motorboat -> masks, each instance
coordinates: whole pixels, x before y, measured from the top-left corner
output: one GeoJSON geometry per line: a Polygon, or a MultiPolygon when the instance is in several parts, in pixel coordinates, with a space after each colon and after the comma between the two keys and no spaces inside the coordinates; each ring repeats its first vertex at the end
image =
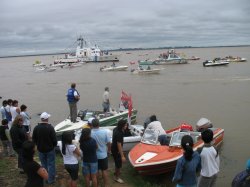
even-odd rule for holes
{"type": "Polygon", "coordinates": [[[140,66],[136,69],[131,69],[131,73],[134,74],[144,75],[145,74],[159,74],[161,70],[162,69],[155,68],[151,68],[149,65],[148,68],[144,69],[144,68],[141,67],[143,66],[140,66]]]}
{"type": "Polygon", "coordinates": [[[37,72],[52,72],[56,70],[56,68],[54,67],[50,67],[44,66],[42,67],[38,67],[34,70],[37,72]]]}
{"type": "Polygon", "coordinates": [[[191,56],[191,57],[186,60],[200,60],[200,57],[195,56],[191,56]]]}
{"type": "Polygon", "coordinates": [[[207,60],[204,62],[203,63],[204,68],[205,67],[218,66],[224,66],[229,64],[229,62],[227,61],[221,60],[220,58],[216,58],[213,60],[207,60]]]}
{"type": "Polygon", "coordinates": [[[145,60],[139,60],[138,63],[140,65],[155,65],[155,62],[152,60],[147,59],[145,60]]]}
{"type": "Polygon", "coordinates": [[[248,60],[246,58],[238,57],[228,56],[224,58],[227,62],[245,62],[248,60]]]}
{"type": "Polygon", "coordinates": [[[104,66],[100,68],[100,71],[126,71],[128,68],[128,66],[120,66],[113,65],[109,66],[104,66]]]}
{"type": "Polygon", "coordinates": [[[45,64],[40,61],[36,60],[38,61],[35,61],[35,64],[34,62],[33,67],[42,67],[47,66],[45,64]]]}
{"type": "Polygon", "coordinates": [[[177,64],[186,64],[188,63],[187,59],[181,58],[183,57],[178,56],[174,49],[169,50],[167,53],[164,53],[160,54],[159,58],[157,58],[154,62],[155,65],[160,65],[177,64]]]}
{"type": "Polygon", "coordinates": [[[84,64],[82,63],[69,63],[64,66],[62,67],[65,68],[71,68],[80,67],[84,64]]]}
{"type": "MultiPolygon", "coordinates": [[[[69,117],[58,124],[56,125],[54,129],[55,129],[57,136],[59,136],[65,131],[74,131],[82,128],[88,121],[88,119],[93,117],[99,119],[100,125],[100,127],[107,126],[116,126],[119,119],[127,119],[128,117],[128,111],[127,109],[123,111],[117,111],[119,112],[112,110],[111,112],[107,112],[105,113],[102,111],[87,110],[89,109],[85,110],[81,110],[78,112],[77,121],[76,123],[71,122],[70,117],[69,117]]],[[[137,110],[133,109],[132,112],[131,120],[131,124],[134,124],[136,121],[137,110]]]]}
{"type": "MultiPolygon", "coordinates": [[[[156,132],[151,129],[146,129],[140,143],[134,146],[130,151],[128,155],[130,163],[134,167],[136,171],[143,175],[154,175],[158,174],[171,172],[175,169],[178,159],[183,156],[183,151],[181,147],[181,140],[184,135],[189,135],[193,138],[194,142],[193,150],[196,150],[204,145],[204,143],[201,138],[201,133],[197,131],[188,131],[182,132],[181,127],[177,127],[166,131],[168,139],[170,140],[168,145],[161,145],[158,141],[158,136],[159,132],[156,132]]],[[[213,132],[214,136],[213,137],[213,146],[219,148],[223,141],[224,133],[224,129],[220,128],[210,128],[213,132]]]]}
{"type": "MultiPolygon", "coordinates": [[[[143,125],[139,125],[138,124],[134,125],[130,125],[129,127],[130,135],[125,135],[123,145],[123,151],[126,152],[130,151],[136,144],[140,143],[142,134],[143,134],[144,129],[143,125]]],[[[105,129],[108,133],[108,135],[112,140],[113,130],[116,127],[114,126],[107,126],[105,127],[100,127],[100,129],[105,129]]],[[[75,141],[79,142],[82,130],[83,129],[80,129],[74,132],[75,136],[75,141]]]]}
{"type": "Polygon", "coordinates": [[[103,51],[96,45],[90,45],[90,43],[86,41],[83,37],[80,36],[77,40],[77,45],[76,49],[75,54],[65,54],[65,57],[63,58],[57,59],[56,58],[55,63],[69,63],[81,62],[117,62],[119,61],[118,56],[114,55],[111,53],[107,51],[103,51]]]}

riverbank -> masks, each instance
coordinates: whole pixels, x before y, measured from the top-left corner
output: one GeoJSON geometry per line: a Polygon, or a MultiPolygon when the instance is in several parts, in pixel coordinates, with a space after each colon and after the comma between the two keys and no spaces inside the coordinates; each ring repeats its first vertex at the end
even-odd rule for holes
{"type": "MultiPolygon", "coordinates": [[[[122,169],[122,178],[125,182],[125,184],[119,184],[113,180],[114,164],[112,157],[109,157],[109,170],[108,168],[110,183],[110,187],[136,187],[140,186],[147,187],[156,187],[171,186],[175,186],[168,180],[170,179],[169,175],[163,175],[155,177],[144,177],[139,175],[130,165],[128,160],[124,165],[122,169]]],[[[11,187],[24,186],[26,181],[26,175],[20,174],[17,168],[17,157],[3,157],[1,153],[2,153],[2,148],[0,145],[0,186],[11,187]]],[[[56,160],[56,168],[57,174],[56,179],[56,183],[52,185],[45,185],[45,187],[68,187],[67,180],[68,182],[69,176],[65,169],[64,171],[63,161],[61,155],[57,153],[56,160]]],[[[78,186],[84,186],[84,178],[79,168],[79,173],[78,186]]],[[[37,155],[34,159],[39,162],[37,155]]],[[[104,185],[101,183],[100,187],[104,185]]]]}

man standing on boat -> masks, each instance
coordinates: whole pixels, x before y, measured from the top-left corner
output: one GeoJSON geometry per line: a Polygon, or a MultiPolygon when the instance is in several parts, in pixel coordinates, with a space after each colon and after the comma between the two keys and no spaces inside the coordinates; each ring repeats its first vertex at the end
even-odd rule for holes
{"type": "Polygon", "coordinates": [[[105,87],[105,90],[103,94],[103,102],[102,107],[103,105],[103,111],[105,112],[109,112],[110,111],[110,107],[109,92],[109,87],[105,87]]]}
{"type": "Polygon", "coordinates": [[[77,90],[75,89],[76,85],[77,84],[73,83],[72,82],[70,90],[69,88],[67,93],[66,97],[67,95],[67,100],[69,104],[70,114],[70,116],[71,122],[75,123],[76,122],[77,114],[77,103],[80,99],[80,96],[77,90]]]}

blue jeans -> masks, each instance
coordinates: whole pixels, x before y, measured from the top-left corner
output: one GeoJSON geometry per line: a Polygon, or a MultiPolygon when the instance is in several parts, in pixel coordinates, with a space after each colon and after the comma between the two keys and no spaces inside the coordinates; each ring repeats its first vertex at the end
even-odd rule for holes
{"type": "Polygon", "coordinates": [[[43,167],[47,170],[49,178],[48,176],[48,183],[50,184],[54,182],[55,182],[55,175],[56,171],[55,166],[55,150],[53,149],[52,151],[45,153],[43,153],[39,152],[39,158],[43,167]]]}

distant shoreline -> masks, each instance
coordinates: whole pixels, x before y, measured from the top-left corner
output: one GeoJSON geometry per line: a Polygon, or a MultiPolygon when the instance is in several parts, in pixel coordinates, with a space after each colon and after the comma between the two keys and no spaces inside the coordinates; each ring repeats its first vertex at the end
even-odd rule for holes
{"type": "MultiPolygon", "coordinates": [[[[168,47],[149,48],[125,48],[115,49],[107,50],[112,52],[121,51],[128,51],[145,50],[152,50],[169,49],[178,49],[195,48],[214,48],[231,47],[250,47],[250,45],[233,45],[229,46],[208,46],[200,47],[184,46],[168,47]]],[[[41,54],[34,54],[18,55],[1,56],[0,57],[1,58],[9,58],[22,57],[35,56],[39,56],[56,55],[63,55],[66,53],[43,53],[41,54]]],[[[104,49],[103,51],[105,51],[104,49]]]]}

